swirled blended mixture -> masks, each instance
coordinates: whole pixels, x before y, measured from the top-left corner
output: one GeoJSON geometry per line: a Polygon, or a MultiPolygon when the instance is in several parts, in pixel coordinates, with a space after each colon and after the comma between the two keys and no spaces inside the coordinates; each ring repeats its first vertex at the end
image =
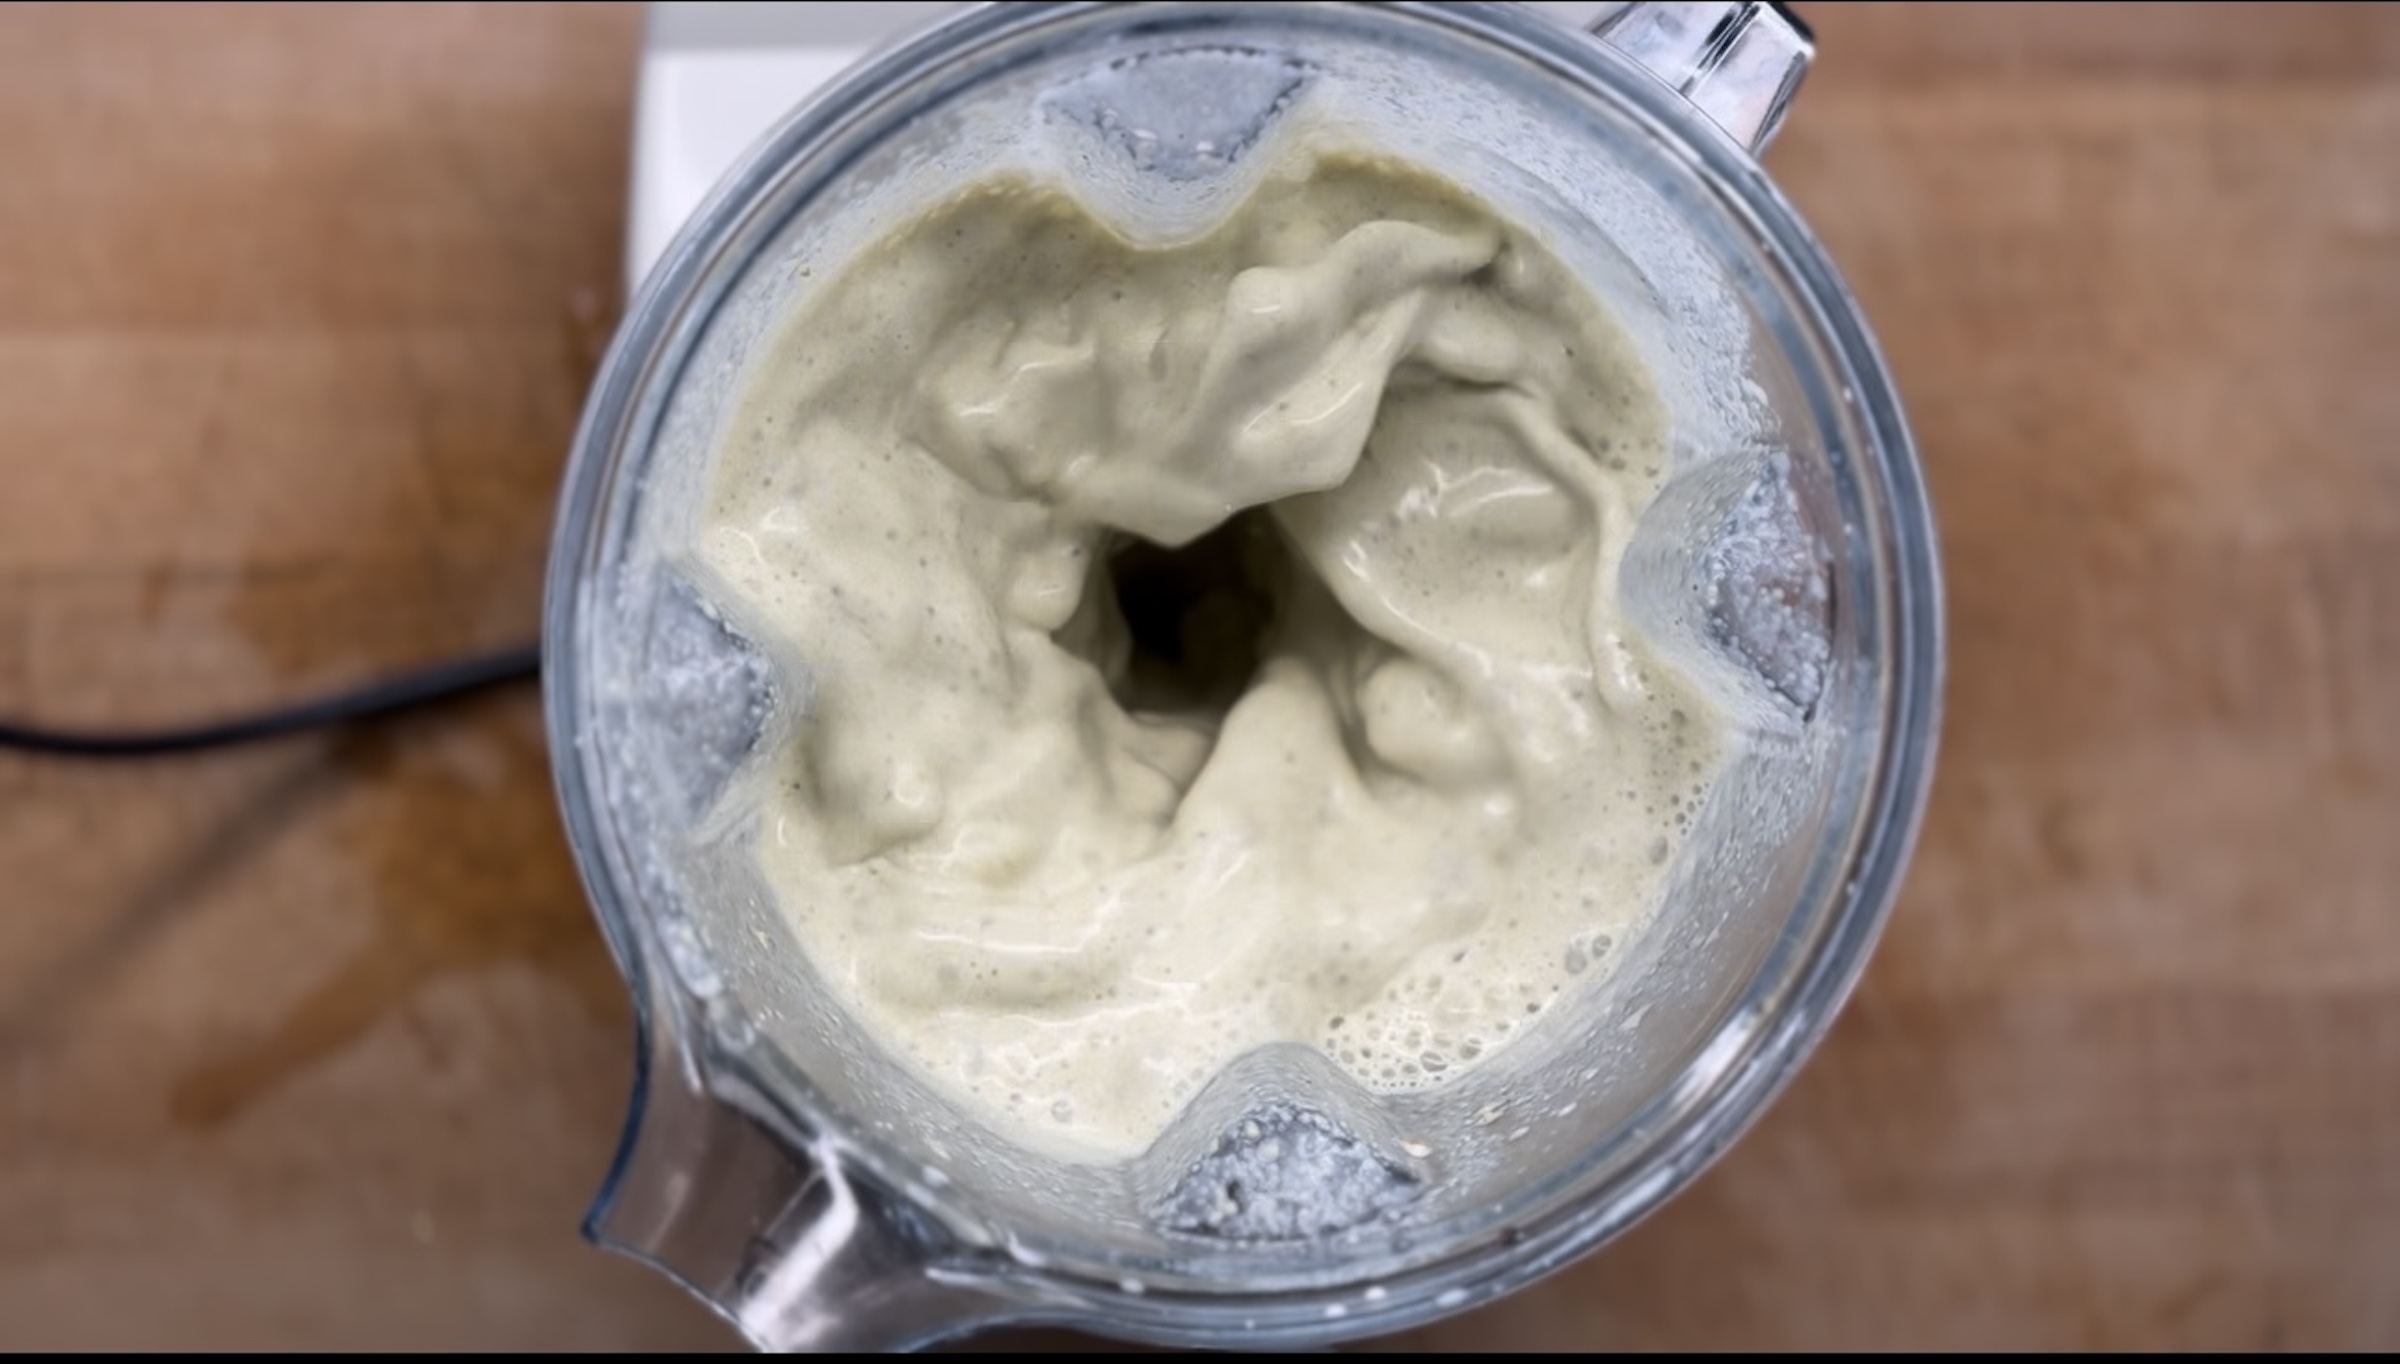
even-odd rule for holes
{"type": "Polygon", "coordinates": [[[1431,1087],[1490,1056],[1641,929],[1660,901],[1666,866],[1720,762],[1725,722],[1638,638],[1620,611],[1615,577],[1630,535],[1665,471],[1665,412],[1636,351],[1585,287],[1536,241],[1459,188],[1388,160],[1327,152],[1289,161],[1204,238],[1166,247],[1132,244],[1058,188],[1016,177],[981,182],[914,218],[844,264],[772,339],[723,433],[699,552],[720,606],[781,668],[794,722],[755,786],[761,866],[823,982],[898,1057],[1008,1137],[1063,1154],[1104,1160],[1139,1151],[1222,1066],[1264,1043],[1313,1043],[1375,1091],[1431,1087]]]}

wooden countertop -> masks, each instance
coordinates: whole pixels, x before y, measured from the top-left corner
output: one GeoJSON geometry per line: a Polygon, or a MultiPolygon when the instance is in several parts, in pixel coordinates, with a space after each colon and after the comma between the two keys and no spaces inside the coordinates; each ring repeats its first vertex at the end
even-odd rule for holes
{"type": "MultiPolygon", "coordinates": [[[[1617,1245],[1515,1299],[1398,1342],[1455,1347],[2400,1346],[2400,149],[2400,9],[2378,6],[1878,7],[1809,4],[1825,54],[1771,163],[1852,279],[1903,383],[1945,529],[1954,640],[1944,760],[1922,849],[1887,940],[1852,1008],[1786,1098],[1711,1175],[1617,1245]]],[[[531,634],[556,476],[585,381],[614,312],[636,16],[621,8],[7,8],[0,35],[0,714],[115,725],[232,710],[531,634]]],[[[533,696],[524,690],[346,739],[314,737],[222,756],[105,767],[0,757],[0,1346],[692,1346],[727,1340],[698,1307],[574,1235],[614,1139],[628,1074],[628,1015],[562,849],[533,696]]]]}

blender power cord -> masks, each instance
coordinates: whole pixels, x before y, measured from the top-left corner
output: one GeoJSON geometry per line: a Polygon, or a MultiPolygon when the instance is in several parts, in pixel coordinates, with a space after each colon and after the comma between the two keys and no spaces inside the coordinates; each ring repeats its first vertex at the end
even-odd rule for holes
{"type": "Polygon", "coordinates": [[[274,710],[180,729],[117,733],[69,731],[0,721],[0,749],[82,758],[143,758],[195,752],[281,737],[312,729],[376,720],[538,677],[540,666],[540,648],[529,644],[494,654],[444,662],[378,679],[358,688],[274,710]]]}

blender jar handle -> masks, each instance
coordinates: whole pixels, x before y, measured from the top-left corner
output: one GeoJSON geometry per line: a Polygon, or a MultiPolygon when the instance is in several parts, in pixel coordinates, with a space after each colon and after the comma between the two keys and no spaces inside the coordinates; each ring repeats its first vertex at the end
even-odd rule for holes
{"type": "Polygon", "coordinates": [[[855,1175],[837,1156],[784,1134],[755,1090],[682,1050],[672,1036],[676,1028],[648,1025],[625,1131],[615,1162],[585,1222],[588,1239],[668,1275],[709,1305],[759,1348],[777,1351],[881,1351],[917,1348],[1002,1320],[1016,1306],[963,1273],[942,1270],[959,1246],[919,1210],[855,1175]]]}
{"type": "Polygon", "coordinates": [[[1702,3],[1645,2],[1614,5],[1588,25],[1589,31],[1678,91],[1720,128],[1753,153],[1762,151],[1778,130],[1815,52],[1813,33],[1782,4],[1748,0],[1702,3]]]}

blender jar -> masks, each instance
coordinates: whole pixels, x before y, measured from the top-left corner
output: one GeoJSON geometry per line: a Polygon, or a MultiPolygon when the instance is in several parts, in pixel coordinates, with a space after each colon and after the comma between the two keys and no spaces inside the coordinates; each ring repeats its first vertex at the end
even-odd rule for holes
{"type": "Polygon", "coordinates": [[[639,1078],[623,1143],[586,1231],[679,1279],[763,1347],[902,1347],[1001,1322],[1057,1322],[1150,1342],[1289,1347],[1399,1329],[1504,1293],[1607,1240],[1689,1181],[1758,1114],[1823,1032],[1865,963],[1904,866],[1930,773],[1940,674],[1938,575],[1928,506],[1891,382],[1846,288],[1756,161],[1808,63],[1808,35],[1769,4],[1616,4],[1583,33],[1511,4],[1022,4],[974,6],[878,54],[788,116],[713,192],[636,298],[594,385],[569,468],[548,585],[544,677],[556,772],[575,856],[641,1018],[639,1078]],[[1109,1166],[1014,1148],[888,1058],[816,983],[746,851],[746,826],[720,808],[729,782],[807,707],[806,678],[781,677],[724,624],[687,568],[714,436],[758,343],[847,255],[966,182],[1008,167],[1056,178],[1134,235],[1188,233],[1229,208],[1283,144],[1306,135],[1422,163],[1531,228],[1584,279],[1636,341],[1672,411],[1674,468],[1624,560],[1619,589],[1635,620],[1740,723],[1741,745],[1674,865],[1668,902],[1615,969],[1487,1062],[1429,1092],[1373,1096],[1308,1048],[1266,1047],[1219,1075],[1147,1153],[1109,1166]],[[1247,1215],[1228,1225],[1190,1212],[1236,1184],[1247,1215]]]}

